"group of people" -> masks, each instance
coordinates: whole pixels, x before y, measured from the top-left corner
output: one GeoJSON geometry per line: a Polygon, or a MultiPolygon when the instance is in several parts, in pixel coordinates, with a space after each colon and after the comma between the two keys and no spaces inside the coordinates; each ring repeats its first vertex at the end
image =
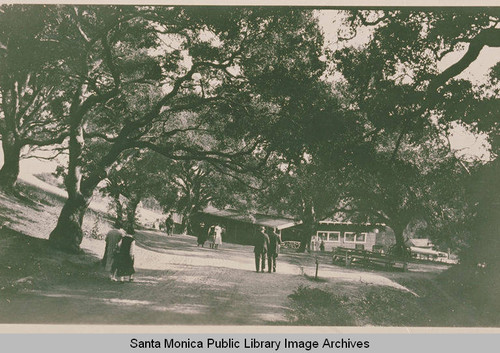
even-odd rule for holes
{"type": "MultiPolygon", "coordinates": [[[[132,235],[126,233],[121,229],[112,229],[106,235],[105,240],[106,244],[104,256],[102,260],[102,264],[109,273],[112,281],[119,281],[123,284],[127,276],[129,282],[133,281],[134,269],[134,254],[135,240],[132,235]]],[[[276,263],[280,248],[281,240],[280,235],[273,229],[262,226],[256,236],[254,248],[256,272],[264,272],[266,268],[266,259],[268,272],[276,272],[276,263]]],[[[218,224],[210,226],[206,232],[203,222],[200,226],[201,229],[197,238],[198,245],[203,247],[207,239],[210,243],[210,248],[217,249],[222,243],[222,236],[223,228],[218,224]]]]}
{"type": "Polygon", "coordinates": [[[273,229],[262,226],[259,230],[255,239],[254,249],[255,259],[256,272],[264,272],[266,268],[266,257],[267,259],[267,264],[268,272],[276,272],[276,263],[280,248],[281,240],[280,235],[275,231],[273,229]]]}
{"type": "Polygon", "coordinates": [[[205,224],[201,222],[197,237],[197,245],[204,247],[206,241],[208,241],[210,248],[214,249],[218,249],[221,244],[222,246],[222,238],[223,228],[218,224],[213,225],[208,228],[208,232],[205,228],[205,224]]]}
{"type": "Polygon", "coordinates": [[[309,251],[319,251],[324,252],[325,250],[325,244],[323,239],[320,239],[318,235],[311,237],[310,247],[309,251]]]}
{"type": "Polygon", "coordinates": [[[134,254],[135,240],[132,235],[126,233],[121,229],[111,229],[106,235],[105,241],[106,243],[105,251],[102,263],[105,268],[105,270],[110,272],[110,277],[112,281],[120,281],[122,284],[128,276],[128,282],[133,282],[133,276],[135,272],[134,267],[134,254]]]}

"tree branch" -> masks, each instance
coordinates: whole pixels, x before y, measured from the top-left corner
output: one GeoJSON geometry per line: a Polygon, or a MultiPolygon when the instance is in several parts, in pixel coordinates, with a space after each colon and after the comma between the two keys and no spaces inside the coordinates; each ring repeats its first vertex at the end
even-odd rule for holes
{"type": "Polygon", "coordinates": [[[457,76],[470,66],[470,64],[476,60],[480,52],[485,46],[494,47],[500,47],[500,29],[494,28],[489,28],[482,31],[471,40],[467,51],[459,61],[449,67],[440,74],[433,78],[429,84],[427,94],[434,93],[450,79],[457,76]]]}

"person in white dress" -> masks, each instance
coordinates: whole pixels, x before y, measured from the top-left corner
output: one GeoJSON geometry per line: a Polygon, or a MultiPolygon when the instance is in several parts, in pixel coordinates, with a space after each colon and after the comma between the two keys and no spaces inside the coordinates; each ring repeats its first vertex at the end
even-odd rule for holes
{"type": "Polygon", "coordinates": [[[217,249],[218,249],[219,245],[222,245],[222,228],[220,225],[216,225],[214,230],[215,234],[214,239],[214,248],[217,249]]]}

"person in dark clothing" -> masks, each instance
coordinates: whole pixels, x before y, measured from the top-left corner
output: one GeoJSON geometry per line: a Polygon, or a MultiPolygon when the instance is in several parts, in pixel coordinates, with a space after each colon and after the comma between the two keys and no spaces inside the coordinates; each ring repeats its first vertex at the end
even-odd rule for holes
{"type": "Polygon", "coordinates": [[[207,233],[208,235],[207,239],[209,243],[211,249],[213,249],[215,244],[215,225],[211,225],[213,226],[210,226],[207,233]]]}
{"type": "Polygon", "coordinates": [[[266,234],[265,227],[260,227],[260,231],[256,235],[254,250],[256,270],[258,273],[260,268],[263,273],[265,269],[266,255],[269,245],[269,236],[266,234]]]}
{"type": "Polygon", "coordinates": [[[198,232],[197,237],[197,245],[200,246],[200,244],[203,248],[207,238],[207,231],[205,227],[205,225],[202,221],[202,223],[200,223],[197,232],[198,232]]]}
{"type": "Polygon", "coordinates": [[[133,274],[135,273],[134,266],[134,244],[135,240],[130,234],[125,234],[118,245],[118,249],[115,255],[116,269],[116,276],[119,277],[121,282],[124,282],[124,278],[128,275],[129,282],[133,281],[133,274]]]}
{"type": "Polygon", "coordinates": [[[173,235],[174,222],[171,214],[170,213],[165,222],[166,231],[169,236],[173,235]]]}
{"type": "Polygon", "coordinates": [[[279,234],[274,230],[273,230],[269,232],[269,246],[267,254],[268,262],[268,272],[272,272],[270,271],[276,272],[276,261],[280,250],[281,238],[279,234]]]}

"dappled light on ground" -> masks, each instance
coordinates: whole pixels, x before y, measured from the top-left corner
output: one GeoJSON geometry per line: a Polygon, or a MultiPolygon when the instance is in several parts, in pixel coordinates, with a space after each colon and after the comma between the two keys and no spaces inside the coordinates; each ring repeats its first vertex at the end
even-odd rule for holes
{"type": "MultiPolygon", "coordinates": [[[[165,268],[175,269],[178,265],[185,266],[198,266],[201,271],[208,266],[247,271],[252,271],[254,267],[253,247],[233,244],[226,244],[218,250],[196,246],[194,237],[182,235],[166,236],[160,232],[147,231],[139,232],[135,235],[138,244],[136,268],[155,270],[165,268]]],[[[368,284],[387,286],[408,292],[408,289],[382,275],[345,269],[329,264],[321,264],[321,277],[331,279],[335,281],[351,281],[368,284]]],[[[306,274],[314,277],[315,269],[314,264],[308,265],[303,265],[303,259],[310,254],[298,254],[302,259],[301,264],[293,264],[296,253],[289,254],[284,251],[278,258],[279,274],[296,275],[306,274]]],[[[189,283],[198,282],[203,277],[183,279],[189,283]]]]}
{"type": "MultiPolygon", "coordinates": [[[[323,292],[351,299],[342,301],[352,306],[350,323],[363,325],[371,323],[357,307],[364,297],[387,289],[392,302],[415,300],[419,298],[409,293],[422,294],[413,287],[409,288],[405,283],[413,283],[412,278],[425,278],[446,269],[437,265],[414,265],[407,274],[360,267],[345,268],[332,264],[329,254],[298,253],[294,250],[284,249],[278,258],[276,273],[256,273],[252,246],[224,243],[219,250],[196,246],[196,237],[177,234],[169,236],[159,231],[141,230],[136,233],[135,264],[136,273],[133,283],[112,282],[99,263],[104,251],[104,241],[85,237],[81,245],[84,255],[65,254],[51,248],[46,238],[57,218],[57,200],[50,199],[44,203],[28,204],[5,197],[0,202],[0,207],[7,207],[13,211],[5,217],[14,231],[0,231],[0,320],[4,323],[143,324],[216,325],[265,325],[336,324],[336,318],[308,321],[297,313],[297,307],[289,296],[300,288],[315,288],[323,292]],[[316,256],[319,263],[318,279],[314,279],[316,256]]],[[[306,297],[305,307],[310,307],[306,297]]],[[[382,322],[391,322],[391,317],[382,322]]]]}

